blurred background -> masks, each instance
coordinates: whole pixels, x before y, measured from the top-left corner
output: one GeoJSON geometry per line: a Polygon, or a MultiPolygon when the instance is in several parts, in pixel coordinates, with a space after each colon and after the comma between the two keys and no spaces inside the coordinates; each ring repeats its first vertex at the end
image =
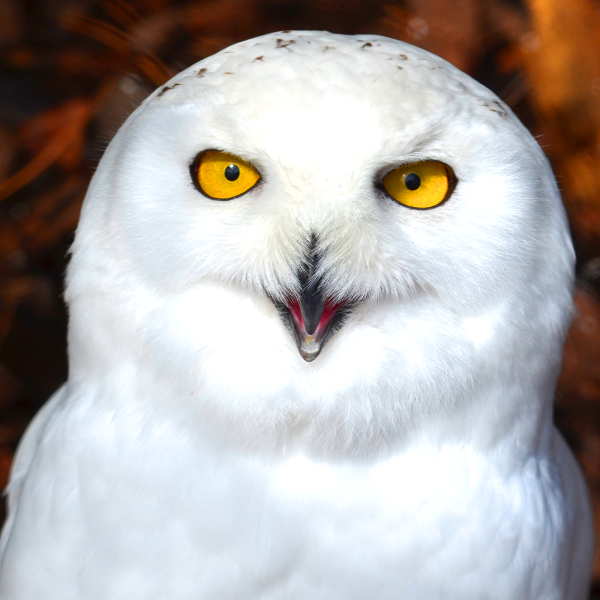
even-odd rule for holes
{"type": "MultiPolygon", "coordinates": [[[[66,312],[62,297],[64,271],[85,190],[103,151],[118,127],[141,100],[183,68],[238,41],[280,29],[322,29],[345,34],[374,33],[404,40],[440,55],[493,90],[510,106],[535,136],[550,159],[563,195],[578,256],[576,301],[577,313],[565,349],[564,364],[556,395],[556,421],[581,462],[593,497],[597,534],[600,542],[600,191],[600,0],[0,0],[0,488],[5,486],[16,444],[34,413],[67,377],[66,346],[66,312]]],[[[593,597],[600,598],[600,555],[597,551],[593,597]]]]}

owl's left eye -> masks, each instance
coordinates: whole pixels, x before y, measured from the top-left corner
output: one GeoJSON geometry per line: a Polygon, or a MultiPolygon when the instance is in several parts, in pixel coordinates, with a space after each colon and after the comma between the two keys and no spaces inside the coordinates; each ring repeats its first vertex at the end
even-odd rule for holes
{"type": "Polygon", "coordinates": [[[449,197],[455,187],[456,179],[451,168],[440,161],[428,160],[402,166],[393,170],[383,179],[382,184],[385,190],[394,200],[408,207],[420,209],[432,208],[440,204],[449,197]]]}
{"type": "Polygon", "coordinates": [[[197,157],[192,166],[192,175],[194,182],[204,194],[210,198],[220,200],[228,200],[240,196],[254,187],[260,178],[258,171],[248,162],[232,154],[214,150],[207,150],[197,157]]]}

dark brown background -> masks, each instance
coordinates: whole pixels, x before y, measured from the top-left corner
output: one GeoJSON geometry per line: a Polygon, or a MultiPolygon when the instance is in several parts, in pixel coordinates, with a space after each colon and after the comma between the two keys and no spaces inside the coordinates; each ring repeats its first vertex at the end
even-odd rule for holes
{"type": "MultiPolygon", "coordinates": [[[[0,487],[5,485],[16,443],[36,410],[67,377],[65,308],[61,296],[66,256],[88,181],[109,139],[137,103],[179,70],[239,40],[282,29],[325,29],[339,33],[377,33],[407,41],[439,54],[495,91],[533,132],[551,160],[563,194],[578,255],[577,315],[565,348],[564,366],[556,397],[556,419],[583,466],[593,497],[596,520],[600,524],[600,305],[597,294],[600,289],[600,0],[282,0],[178,0],[0,0],[0,487]]],[[[597,552],[595,579],[600,582],[600,556],[597,552]]]]}

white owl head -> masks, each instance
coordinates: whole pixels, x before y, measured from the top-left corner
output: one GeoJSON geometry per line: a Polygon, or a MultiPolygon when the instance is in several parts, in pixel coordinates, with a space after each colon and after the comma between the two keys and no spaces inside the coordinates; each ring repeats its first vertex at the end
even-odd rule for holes
{"type": "Polygon", "coordinates": [[[117,410],[160,411],[163,416],[215,437],[258,447],[285,448],[298,443],[315,452],[364,453],[382,450],[434,427],[440,440],[468,435],[484,444],[512,435],[536,445],[547,426],[564,336],[570,318],[573,254],[560,198],[546,159],[534,139],[495,95],[438,57],[404,43],[376,36],[345,36],[319,32],[280,32],[240,43],[189,68],[147,99],[122,127],[104,155],[86,198],[69,271],[67,297],[70,307],[70,385],[99,385],[117,410]],[[232,199],[218,198],[200,171],[215,165],[221,179],[231,163],[232,199]],[[430,194],[429,200],[406,203],[393,197],[401,185],[410,192],[430,194]]]}

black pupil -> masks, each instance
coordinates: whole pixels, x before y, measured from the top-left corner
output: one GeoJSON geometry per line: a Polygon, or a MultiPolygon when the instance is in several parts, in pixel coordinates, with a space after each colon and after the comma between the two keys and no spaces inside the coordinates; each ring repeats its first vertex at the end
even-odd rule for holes
{"type": "Polygon", "coordinates": [[[230,164],[225,170],[225,175],[226,179],[230,181],[234,181],[238,179],[240,174],[240,170],[238,166],[234,164],[230,164]]]}
{"type": "Polygon", "coordinates": [[[419,176],[415,173],[410,173],[405,176],[404,183],[409,190],[414,191],[419,188],[421,184],[421,180],[419,176]]]}

